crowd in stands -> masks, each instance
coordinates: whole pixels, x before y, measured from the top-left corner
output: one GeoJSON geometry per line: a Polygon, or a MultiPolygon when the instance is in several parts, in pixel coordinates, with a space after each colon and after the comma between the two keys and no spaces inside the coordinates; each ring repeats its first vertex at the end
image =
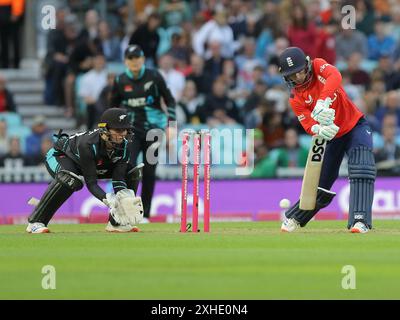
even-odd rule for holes
{"type": "MultiPolygon", "coordinates": [[[[131,20],[127,14],[128,0],[112,1],[113,13],[102,18],[95,9],[86,11],[83,18],[68,5],[57,8],[57,28],[48,33],[47,54],[43,62],[45,82],[44,103],[65,108],[65,116],[78,118],[80,127],[94,128],[100,113],[106,108],[113,80],[116,74],[123,71],[123,53],[128,44],[138,44],[143,48],[146,58],[146,66],[158,68],[164,77],[177,102],[177,124],[205,124],[211,127],[234,124],[249,129],[255,129],[255,148],[256,166],[253,177],[274,177],[277,167],[301,167],[305,165],[307,146],[304,132],[288,106],[288,90],[278,71],[277,56],[288,46],[300,46],[311,58],[320,57],[337,66],[342,73],[344,89],[365,114],[373,131],[377,161],[400,159],[400,4],[395,0],[355,0],[351,1],[331,0],[211,0],[195,1],[173,0],[135,1],[135,13],[131,20]],[[356,14],[355,29],[343,27],[343,19],[350,19],[342,11],[343,5],[353,5],[356,14]]],[[[24,163],[38,159],[47,144],[48,135],[32,129],[33,139],[26,145],[35,144],[34,158],[21,156],[19,143],[6,136],[5,123],[0,121],[0,157],[8,159],[20,157],[24,163]],[[11,139],[9,145],[4,141],[11,139]]],[[[4,79],[0,78],[0,111],[16,111],[11,94],[5,88],[4,79]]],[[[400,165],[385,170],[385,174],[400,175],[400,165]]]]}

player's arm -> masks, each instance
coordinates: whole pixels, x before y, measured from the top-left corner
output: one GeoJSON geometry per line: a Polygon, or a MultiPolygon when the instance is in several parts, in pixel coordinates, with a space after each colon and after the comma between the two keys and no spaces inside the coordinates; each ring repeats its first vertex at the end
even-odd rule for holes
{"type": "Polygon", "coordinates": [[[316,120],[314,120],[310,111],[304,106],[295,99],[290,99],[290,104],[300,123],[306,132],[311,135],[317,135],[327,140],[332,140],[336,135],[339,129],[333,122],[331,124],[323,126],[319,124],[316,120]]]}
{"type": "Polygon", "coordinates": [[[338,69],[334,66],[328,63],[324,59],[318,58],[314,60],[314,69],[317,75],[325,79],[325,83],[321,92],[319,99],[324,100],[329,97],[333,102],[335,98],[335,93],[337,89],[341,86],[342,81],[342,77],[338,69]]]}
{"type": "Polygon", "coordinates": [[[157,73],[157,84],[159,88],[161,97],[162,97],[167,107],[168,116],[168,120],[171,121],[175,121],[176,119],[176,111],[175,113],[176,104],[175,100],[163,77],[162,76],[158,71],[157,73]]]}
{"type": "Polygon", "coordinates": [[[97,180],[96,164],[93,151],[89,144],[85,144],[78,147],[80,158],[80,163],[82,170],[84,179],[88,189],[95,197],[102,201],[106,198],[106,194],[102,188],[98,185],[97,180]]]}
{"type": "Polygon", "coordinates": [[[117,108],[121,106],[122,98],[121,94],[120,93],[119,86],[120,76],[117,76],[114,80],[113,86],[111,91],[111,95],[109,103],[109,107],[112,108],[116,107],[117,108]]]}

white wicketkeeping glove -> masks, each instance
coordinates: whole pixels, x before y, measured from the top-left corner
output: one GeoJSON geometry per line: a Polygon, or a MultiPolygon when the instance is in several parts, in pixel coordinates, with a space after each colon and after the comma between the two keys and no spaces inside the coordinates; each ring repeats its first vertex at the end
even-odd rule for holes
{"type": "Polygon", "coordinates": [[[321,99],[317,100],[317,102],[311,114],[311,117],[320,124],[324,126],[327,126],[332,125],[335,119],[335,110],[330,108],[329,108],[332,103],[332,99],[328,97],[324,100],[321,99]]]}
{"type": "Polygon", "coordinates": [[[109,207],[111,216],[112,216],[115,221],[116,222],[120,225],[127,225],[129,222],[129,220],[124,213],[124,211],[120,208],[116,195],[113,193],[107,193],[106,195],[106,199],[103,199],[103,203],[104,203],[109,207]]]}
{"type": "Polygon", "coordinates": [[[113,208],[115,208],[117,203],[115,202],[117,201],[116,196],[114,193],[107,193],[106,195],[106,199],[103,199],[103,203],[107,205],[110,209],[113,208]]]}
{"type": "Polygon", "coordinates": [[[333,123],[333,124],[326,126],[322,126],[318,124],[313,125],[311,129],[312,132],[325,139],[329,141],[333,139],[336,135],[339,130],[339,127],[337,126],[333,123]]]}
{"type": "Polygon", "coordinates": [[[118,203],[118,207],[120,214],[126,217],[127,223],[131,225],[137,225],[142,221],[143,217],[143,206],[142,201],[140,197],[136,197],[134,191],[129,189],[123,189],[116,194],[117,201],[118,203]]]}

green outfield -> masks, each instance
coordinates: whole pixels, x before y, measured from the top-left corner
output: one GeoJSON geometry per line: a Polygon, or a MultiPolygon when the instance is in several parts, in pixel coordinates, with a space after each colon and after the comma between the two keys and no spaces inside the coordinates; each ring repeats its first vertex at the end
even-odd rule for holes
{"type": "Polygon", "coordinates": [[[212,223],[212,232],[208,234],[179,234],[177,224],[147,224],[141,226],[142,232],[126,234],[109,234],[103,231],[105,225],[51,225],[52,234],[32,235],[23,233],[25,226],[0,226],[0,299],[227,299],[400,299],[400,221],[376,221],[374,230],[368,234],[349,234],[345,228],[345,221],[325,222],[311,222],[307,228],[292,234],[281,234],[279,230],[280,222],[228,223],[212,223]],[[46,265],[54,266],[56,271],[56,290],[46,290],[42,289],[42,268],[46,265]],[[351,264],[356,270],[356,289],[342,289],[342,267],[351,264]]]}

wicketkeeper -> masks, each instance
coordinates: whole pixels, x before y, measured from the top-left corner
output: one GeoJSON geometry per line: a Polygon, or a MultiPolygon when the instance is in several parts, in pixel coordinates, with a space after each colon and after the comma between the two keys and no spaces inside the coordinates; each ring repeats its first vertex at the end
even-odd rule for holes
{"type": "Polygon", "coordinates": [[[311,59],[298,47],[289,47],[283,51],[279,58],[280,71],[291,90],[290,105],[306,132],[311,135],[318,135],[328,141],[323,162],[319,184],[316,206],[314,210],[300,210],[298,202],[286,212],[286,218],[281,227],[282,231],[291,232],[299,227],[304,227],[315,215],[322,208],[327,207],[334,197],[336,193],[329,191],[338,176],[340,165],[346,153],[348,157],[348,172],[350,184],[350,190],[348,228],[353,233],[367,233],[372,227],[372,206],[376,173],[374,158],[372,151],[372,136],[370,127],[363,114],[348,97],[341,84],[342,78],[337,68],[320,58],[311,59]]]}
{"type": "Polygon", "coordinates": [[[80,190],[85,182],[90,192],[109,207],[110,212],[109,221],[106,227],[106,231],[113,232],[135,232],[139,231],[136,225],[143,219],[143,205],[140,197],[136,197],[134,192],[141,178],[141,164],[133,168],[129,163],[129,158],[131,154],[132,141],[131,126],[127,113],[121,108],[111,108],[104,112],[98,125],[98,129],[77,133],[71,136],[64,134],[60,131],[56,138],[54,148],[50,149],[46,156],[46,166],[48,171],[54,179],[50,184],[31,215],[28,219],[29,223],[26,231],[30,233],[49,233],[47,225],[57,210],[74,192],[80,190]],[[114,193],[106,193],[97,183],[98,179],[112,179],[114,193]]]}

